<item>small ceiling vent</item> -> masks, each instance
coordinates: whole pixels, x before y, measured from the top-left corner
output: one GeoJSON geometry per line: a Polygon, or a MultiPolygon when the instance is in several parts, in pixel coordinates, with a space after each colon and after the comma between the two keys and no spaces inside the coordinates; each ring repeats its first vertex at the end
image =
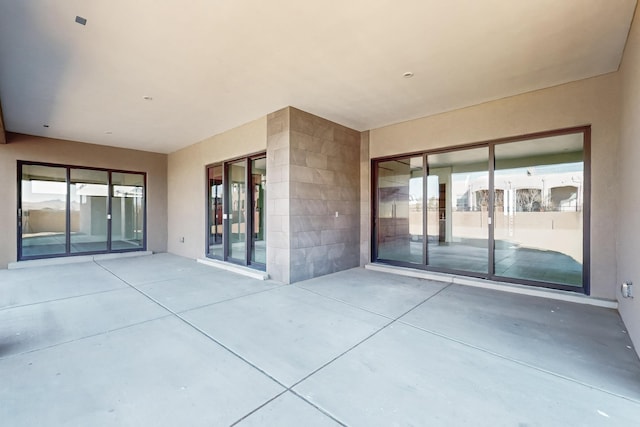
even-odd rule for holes
{"type": "Polygon", "coordinates": [[[86,25],[87,20],[84,18],[80,16],[76,16],[75,21],[75,22],[84,26],[85,25],[86,25]]]}

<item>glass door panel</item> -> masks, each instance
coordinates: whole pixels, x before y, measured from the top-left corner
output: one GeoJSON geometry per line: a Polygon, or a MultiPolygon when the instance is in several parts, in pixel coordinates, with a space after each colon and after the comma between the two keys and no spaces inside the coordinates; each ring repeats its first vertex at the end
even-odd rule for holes
{"type": "Polygon", "coordinates": [[[495,173],[494,183],[496,194],[494,233],[495,243],[495,274],[499,276],[576,286],[583,286],[583,208],[584,166],[583,133],[576,133],[532,140],[495,145],[495,173]]]}
{"type": "Polygon", "coordinates": [[[212,257],[223,259],[224,255],[223,244],[224,229],[223,216],[223,201],[224,197],[223,176],[223,167],[221,165],[208,168],[209,208],[208,251],[208,255],[212,257]]]}
{"type": "Polygon", "coordinates": [[[266,234],[265,230],[266,218],[265,214],[266,198],[266,157],[251,160],[252,210],[251,221],[252,219],[251,254],[251,263],[266,264],[266,234]]]}
{"type": "Polygon", "coordinates": [[[66,168],[26,164],[22,166],[21,189],[21,217],[20,221],[21,247],[21,257],[39,257],[66,253],[67,217],[67,199],[66,168]]]}
{"type": "Polygon", "coordinates": [[[489,180],[488,167],[489,151],[486,147],[428,155],[427,206],[428,266],[450,270],[457,270],[488,274],[488,245],[489,237],[488,214],[489,180]]]}
{"type": "Polygon", "coordinates": [[[229,204],[228,209],[229,226],[228,233],[229,248],[228,257],[246,264],[247,258],[246,233],[247,229],[246,192],[247,187],[246,176],[246,161],[237,162],[229,164],[227,174],[229,204]]]}
{"type": "Polygon", "coordinates": [[[144,175],[140,174],[130,173],[112,172],[112,204],[111,237],[111,250],[126,250],[139,249],[144,246],[144,220],[145,216],[144,189],[144,175]]]}
{"type": "Polygon", "coordinates": [[[418,264],[424,263],[423,229],[423,160],[422,156],[381,162],[377,164],[377,170],[377,258],[387,260],[418,264]]]}
{"type": "Polygon", "coordinates": [[[84,169],[70,169],[70,253],[92,252],[107,251],[108,221],[107,217],[108,211],[108,172],[84,169]]]}

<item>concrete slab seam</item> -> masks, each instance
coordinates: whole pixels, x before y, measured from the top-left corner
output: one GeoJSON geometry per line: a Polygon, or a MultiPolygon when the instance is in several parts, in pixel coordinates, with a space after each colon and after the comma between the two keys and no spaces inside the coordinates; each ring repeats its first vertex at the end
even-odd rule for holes
{"type": "Polygon", "coordinates": [[[249,412],[231,424],[230,423],[230,427],[234,427],[235,426],[246,419],[266,406],[270,403],[289,392],[314,408],[340,425],[344,427],[349,427],[339,420],[335,418],[332,414],[328,413],[323,409],[308,401],[302,397],[294,391],[290,389],[284,390],[249,412]]]}
{"type": "Polygon", "coordinates": [[[289,391],[285,389],[281,392],[270,398],[249,412],[247,413],[237,420],[230,424],[230,427],[232,427],[236,425],[244,420],[261,409],[281,396],[282,396],[289,391]]]}
{"type": "Polygon", "coordinates": [[[59,298],[46,300],[24,304],[11,306],[0,307],[0,311],[3,311],[13,309],[27,307],[42,304],[73,299],[76,298],[91,296],[106,293],[122,290],[127,288],[122,287],[122,288],[109,289],[105,290],[88,293],[59,298]]]}
{"type": "Polygon", "coordinates": [[[362,344],[367,341],[371,338],[384,330],[396,322],[402,317],[408,314],[417,308],[449,287],[449,285],[447,285],[434,294],[428,297],[418,304],[410,309],[406,311],[396,318],[387,323],[349,348],[321,366],[313,371],[309,374],[291,386],[290,389],[298,385],[316,373],[351,351],[362,344]]]}
{"type": "MultiPolygon", "coordinates": [[[[418,307],[448,288],[450,284],[444,287],[428,297],[418,304],[383,326],[379,329],[310,373],[289,387],[282,383],[267,372],[231,349],[192,323],[175,312],[125,280],[121,278],[104,266],[98,264],[104,269],[150,300],[158,305],[207,338],[220,346],[236,357],[263,374],[284,388],[284,391],[255,409],[244,417],[233,424],[234,425],[244,419],[281,395],[289,391],[341,425],[347,426],[324,409],[311,402],[292,389],[319,371],[332,363],[354,349],[391,325],[418,307]]],[[[264,292],[279,288],[277,287],[260,292],[264,292]]],[[[386,316],[381,316],[388,319],[390,319],[386,316]]]]}
{"type": "Polygon", "coordinates": [[[626,400],[636,404],[640,405],[640,400],[609,391],[600,387],[569,377],[557,373],[531,364],[526,362],[503,355],[449,336],[430,330],[414,325],[400,319],[399,322],[407,326],[421,331],[473,349],[480,351],[484,353],[525,367],[531,369],[568,381],[578,384],[582,386],[608,394],[612,396],[626,400]]]}
{"type": "Polygon", "coordinates": [[[262,369],[237,353],[189,321],[138,288],[121,278],[104,266],[100,266],[122,281],[145,297],[165,310],[175,317],[201,334],[247,364],[260,372],[272,380],[282,387],[287,389],[287,386],[283,384],[278,380],[262,369]]]}
{"type": "Polygon", "coordinates": [[[348,425],[337,418],[337,417],[318,405],[313,402],[310,401],[305,398],[296,391],[291,389],[292,390],[289,390],[292,394],[322,413],[333,420],[340,425],[344,427],[348,427],[348,425]]]}
{"type": "MultiPolygon", "coordinates": [[[[318,296],[332,300],[363,311],[391,320],[394,320],[394,317],[393,317],[380,313],[374,311],[340,299],[338,298],[322,294],[307,288],[301,287],[295,284],[294,285],[290,285],[318,296]]],[[[420,301],[418,305],[422,303],[424,301],[420,301]]]]}
{"type": "Polygon", "coordinates": [[[80,337],[74,339],[53,344],[44,347],[38,348],[33,349],[18,353],[7,355],[9,356],[0,356],[0,360],[6,360],[11,358],[45,350],[72,343],[104,335],[145,324],[151,322],[171,317],[171,314],[161,316],[128,325],[123,326],[92,334],[80,337]]]}
{"type": "Polygon", "coordinates": [[[275,290],[290,285],[278,285],[271,288],[245,294],[221,300],[206,304],[198,306],[175,312],[175,314],[183,314],[192,311],[208,307],[222,303],[232,301],[246,297],[260,294],[275,290]]]}

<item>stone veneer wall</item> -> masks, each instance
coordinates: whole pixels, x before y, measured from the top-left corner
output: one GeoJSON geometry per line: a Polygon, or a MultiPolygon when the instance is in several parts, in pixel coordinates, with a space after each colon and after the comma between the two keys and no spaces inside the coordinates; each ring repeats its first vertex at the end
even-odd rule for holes
{"type": "Polygon", "coordinates": [[[371,260],[371,209],[370,205],[371,197],[371,177],[370,166],[371,164],[369,150],[369,131],[361,132],[360,143],[360,267],[368,264],[371,260]]]}
{"type": "Polygon", "coordinates": [[[287,284],[358,266],[360,262],[360,164],[361,137],[359,132],[294,108],[289,107],[269,115],[267,119],[268,199],[267,239],[268,273],[276,280],[287,284]]]}
{"type": "Polygon", "coordinates": [[[289,199],[290,189],[289,185],[290,167],[289,107],[267,115],[267,189],[266,193],[267,205],[266,233],[267,255],[267,272],[272,279],[284,283],[290,283],[290,206],[289,199]]]}

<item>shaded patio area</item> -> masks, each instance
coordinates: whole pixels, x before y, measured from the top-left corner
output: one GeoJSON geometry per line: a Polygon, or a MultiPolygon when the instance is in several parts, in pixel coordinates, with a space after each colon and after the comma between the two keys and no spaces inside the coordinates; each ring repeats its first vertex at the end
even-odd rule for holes
{"type": "Polygon", "coordinates": [[[0,419],[3,425],[188,426],[255,426],[526,425],[635,425],[640,415],[640,363],[616,310],[393,275],[358,268],[291,285],[251,279],[168,254],[15,270],[0,270],[0,419]]]}

